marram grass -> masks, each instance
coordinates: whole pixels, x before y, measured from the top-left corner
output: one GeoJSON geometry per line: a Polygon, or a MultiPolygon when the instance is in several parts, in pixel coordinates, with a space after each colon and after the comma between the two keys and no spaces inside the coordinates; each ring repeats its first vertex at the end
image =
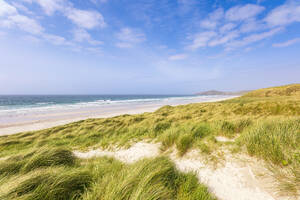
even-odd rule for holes
{"type": "MultiPolygon", "coordinates": [[[[47,165],[27,171],[23,171],[13,175],[4,174],[6,181],[0,185],[0,195],[0,199],[45,200],[61,199],[62,200],[72,199],[95,200],[112,200],[127,199],[133,200],[172,199],[205,200],[211,200],[215,199],[204,185],[200,184],[194,174],[184,174],[178,171],[169,159],[162,157],[154,159],[145,159],[130,165],[123,164],[111,158],[102,157],[101,158],[86,160],[75,159],[76,165],[70,165],[68,162],[57,165],[57,161],[53,158],[47,165]],[[5,187],[5,184],[12,185],[9,189],[5,190],[1,187],[5,187]]],[[[57,150],[49,149],[50,154],[55,155],[60,159],[61,155],[56,154],[57,150]]],[[[68,160],[68,155],[64,154],[68,160]]]]}
{"type": "Polygon", "coordinates": [[[300,84],[279,87],[263,89],[251,92],[241,97],[219,102],[192,104],[174,107],[170,106],[165,106],[152,113],[147,113],[135,115],[123,115],[115,117],[102,119],[89,119],[39,131],[28,132],[7,136],[0,137],[0,158],[7,158],[0,160],[0,199],[97,199],[101,200],[124,199],[215,199],[209,193],[205,186],[201,185],[193,174],[183,174],[177,171],[171,162],[165,158],[160,158],[141,161],[131,165],[125,165],[113,159],[104,158],[84,160],[79,160],[72,155],[71,150],[86,150],[99,147],[106,148],[113,146],[129,146],[135,142],[144,140],[162,143],[161,151],[165,151],[171,148],[177,148],[180,157],[193,148],[197,148],[204,154],[214,160],[213,153],[221,147],[234,149],[234,152],[245,152],[252,156],[263,159],[272,166],[274,177],[279,181],[278,190],[283,193],[299,195],[300,143],[300,84]],[[218,142],[215,136],[220,136],[235,139],[235,142],[218,142]]]}

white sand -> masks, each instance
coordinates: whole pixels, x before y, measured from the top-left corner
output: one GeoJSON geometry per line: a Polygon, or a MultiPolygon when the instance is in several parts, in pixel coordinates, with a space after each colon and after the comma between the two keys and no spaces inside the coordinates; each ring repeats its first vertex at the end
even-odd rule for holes
{"type": "MultiPolygon", "coordinates": [[[[182,158],[177,157],[175,151],[169,155],[171,159],[176,165],[179,170],[183,172],[195,172],[201,182],[207,185],[212,193],[214,193],[218,199],[223,200],[283,200],[288,198],[276,196],[276,193],[274,189],[274,183],[272,177],[268,174],[268,170],[264,167],[264,163],[246,155],[239,155],[239,158],[233,156],[228,153],[226,153],[224,165],[216,169],[204,163],[200,155],[196,150],[192,150],[182,158]]],[[[155,144],[140,142],[127,149],[121,149],[113,151],[108,151],[99,149],[87,152],[74,152],[77,157],[84,158],[90,158],[96,156],[110,156],[120,160],[126,163],[131,163],[146,157],[157,157],[160,153],[159,148],[160,144],[155,144]]]]}
{"type": "Polygon", "coordinates": [[[234,142],[234,139],[231,139],[226,137],[220,136],[216,136],[215,139],[219,142],[234,142]]]}
{"type": "Polygon", "coordinates": [[[120,149],[115,151],[111,151],[96,149],[98,150],[92,150],[88,152],[81,152],[75,151],[74,153],[77,157],[84,158],[88,158],[106,156],[113,157],[123,162],[128,163],[133,163],[141,159],[155,157],[159,155],[159,144],[153,144],[141,142],[135,144],[128,149],[120,149]]]}

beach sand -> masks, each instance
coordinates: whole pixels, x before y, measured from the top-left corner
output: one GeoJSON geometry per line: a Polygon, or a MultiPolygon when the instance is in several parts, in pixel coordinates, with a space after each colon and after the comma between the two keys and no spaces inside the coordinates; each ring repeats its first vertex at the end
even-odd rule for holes
{"type": "Polygon", "coordinates": [[[236,97],[237,96],[229,96],[225,97],[217,97],[210,99],[197,98],[188,100],[167,101],[156,103],[158,102],[153,102],[130,104],[117,104],[97,106],[92,106],[79,108],[36,111],[29,111],[25,113],[3,116],[1,116],[0,121],[0,136],[4,135],[8,135],[15,134],[20,132],[33,131],[40,130],[57,126],[81,120],[92,118],[104,118],[116,116],[124,114],[137,114],[147,112],[152,112],[163,106],[168,105],[174,106],[178,105],[182,105],[191,103],[206,102],[219,101],[236,97]]]}

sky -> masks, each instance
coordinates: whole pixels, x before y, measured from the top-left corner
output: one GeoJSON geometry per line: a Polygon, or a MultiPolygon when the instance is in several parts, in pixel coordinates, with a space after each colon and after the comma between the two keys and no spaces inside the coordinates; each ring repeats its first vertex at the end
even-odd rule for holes
{"type": "Polygon", "coordinates": [[[246,90],[300,82],[300,0],[294,0],[189,0],[0,0],[0,94],[189,94],[212,89],[228,91],[246,90]]]}

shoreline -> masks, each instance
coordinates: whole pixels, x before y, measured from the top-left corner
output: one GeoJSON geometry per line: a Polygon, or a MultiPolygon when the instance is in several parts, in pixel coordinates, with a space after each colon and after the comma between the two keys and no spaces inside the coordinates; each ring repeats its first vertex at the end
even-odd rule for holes
{"type": "Polygon", "coordinates": [[[153,112],[163,106],[168,105],[174,106],[183,105],[194,103],[216,102],[229,99],[239,97],[237,96],[230,96],[224,97],[220,98],[207,100],[203,100],[197,99],[181,101],[179,100],[174,102],[134,104],[130,105],[123,105],[103,106],[84,108],[65,111],[59,110],[55,112],[49,112],[33,113],[26,115],[16,116],[8,118],[7,121],[0,122],[0,136],[10,135],[20,133],[20,132],[35,131],[41,130],[74,122],[91,118],[107,118],[125,114],[139,114],[147,112],[153,112]]]}

